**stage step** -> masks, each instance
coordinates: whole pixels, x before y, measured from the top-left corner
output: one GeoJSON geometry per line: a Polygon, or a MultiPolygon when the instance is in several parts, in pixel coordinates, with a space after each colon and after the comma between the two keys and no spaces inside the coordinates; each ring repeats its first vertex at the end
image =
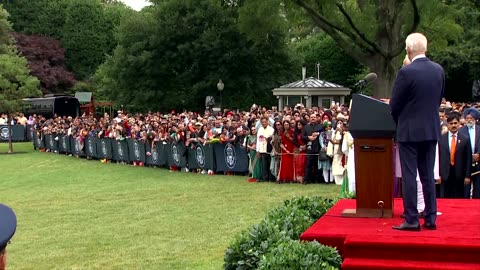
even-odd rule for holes
{"type": "Polygon", "coordinates": [[[476,243],[472,243],[471,239],[465,238],[464,239],[438,238],[435,237],[429,238],[424,237],[420,243],[415,237],[415,232],[405,232],[406,236],[401,238],[397,236],[393,237],[385,236],[348,236],[345,241],[344,246],[344,257],[349,259],[356,258],[370,259],[377,258],[388,260],[418,261],[447,262],[456,262],[480,264],[480,244],[476,243]]]}
{"type": "Polygon", "coordinates": [[[388,260],[369,259],[359,258],[346,258],[343,263],[341,267],[342,270],[410,270],[414,269],[423,270],[480,270],[480,264],[468,263],[455,263],[443,262],[421,261],[388,260]]]}

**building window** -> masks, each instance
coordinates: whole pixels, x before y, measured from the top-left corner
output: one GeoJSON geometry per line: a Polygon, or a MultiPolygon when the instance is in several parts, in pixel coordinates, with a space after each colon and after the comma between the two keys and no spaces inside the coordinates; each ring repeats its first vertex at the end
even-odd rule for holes
{"type": "Polygon", "coordinates": [[[312,101],[311,105],[312,103],[312,107],[318,107],[320,105],[319,102],[319,97],[317,96],[311,96],[312,101]]]}
{"type": "Polygon", "coordinates": [[[299,96],[289,96],[288,99],[288,103],[291,107],[295,107],[295,105],[301,103],[301,97],[299,96]]]}
{"type": "Polygon", "coordinates": [[[323,107],[321,108],[328,109],[329,109],[331,105],[331,99],[327,98],[323,98],[322,101],[321,106],[323,107]]]}

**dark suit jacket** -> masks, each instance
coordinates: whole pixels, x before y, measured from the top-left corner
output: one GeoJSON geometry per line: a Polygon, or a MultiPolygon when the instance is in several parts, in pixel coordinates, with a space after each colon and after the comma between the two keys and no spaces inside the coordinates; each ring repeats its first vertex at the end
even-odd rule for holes
{"type": "MultiPolygon", "coordinates": [[[[307,145],[310,141],[308,138],[308,136],[312,135],[313,132],[322,132],[323,128],[320,124],[312,125],[310,123],[306,125],[305,125],[302,130],[302,139],[307,145]]],[[[320,151],[320,147],[318,139],[312,142],[311,150],[307,150],[307,152],[312,153],[317,153],[320,151]]]]}
{"type": "MultiPolygon", "coordinates": [[[[458,180],[462,180],[467,177],[470,177],[471,173],[472,154],[470,141],[468,136],[458,132],[456,149],[455,156],[455,165],[454,165],[456,174],[455,178],[458,180]]],[[[448,133],[444,133],[441,137],[439,141],[440,176],[442,177],[442,181],[446,181],[448,179],[450,171],[450,152],[448,138],[448,133]]]]}
{"type": "MultiPolygon", "coordinates": [[[[474,149],[474,153],[480,153],[480,127],[479,125],[475,125],[475,136],[474,149]]],[[[459,133],[469,137],[470,139],[470,135],[467,126],[465,126],[459,129],[459,133]]]]}
{"type": "Polygon", "coordinates": [[[398,73],[394,86],[390,102],[391,112],[393,118],[397,124],[397,142],[418,142],[430,140],[438,140],[441,132],[440,128],[439,109],[444,94],[445,82],[445,77],[443,68],[438,64],[426,58],[419,58],[401,69],[398,73]]]}
{"type": "MultiPolygon", "coordinates": [[[[480,127],[479,125],[475,125],[475,133],[474,152],[472,153],[480,154],[480,127]]],[[[459,133],[469,137],[470,139],[471,140],[467,125],[465,126],[459,129],[459,133]]],[[[474,165],[476,166],[472,165],[471,172],[472,173],[477,172],[475,171],[480,171],[480,164],[479,164],[474,165]]]]}

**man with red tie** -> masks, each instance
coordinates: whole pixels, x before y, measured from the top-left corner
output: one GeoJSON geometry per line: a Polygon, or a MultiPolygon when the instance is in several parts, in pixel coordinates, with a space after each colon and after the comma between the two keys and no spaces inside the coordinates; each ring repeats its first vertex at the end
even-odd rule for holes
{"type": "Polygon", "coordinates": [[[442,135],[439,141],[440,173],[441,193],[441,197],[448,198],[464,198],[464,186],[470,184],[472,157],[472,151],[469,137],[462,133],[458,132],[459,128],[459,122],[461,117],[460,113],[452,112],[447,119],[448,132],[442,135]]]}

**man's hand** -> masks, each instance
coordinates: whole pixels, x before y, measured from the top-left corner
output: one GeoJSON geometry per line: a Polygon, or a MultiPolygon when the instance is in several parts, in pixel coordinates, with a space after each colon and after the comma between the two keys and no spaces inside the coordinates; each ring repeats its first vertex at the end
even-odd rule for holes
{"type": "Polygon", "coordinates": [[[480,154],[473,154],[472,157],[473,162],[478,162],[480,158],[480,154]]]}
{"type": "Polygon", "coordinates": [[[465,177],[464,183],[465,185],[469,185],[471,183],[471,179],[467,177],[466,179],[465,177]]]}
{"type": "Polygon", "coordinates": [[[439,175],[439,179],[437,179],[435,180],[435,184],[441,184],[442,183],[442,179],[439,175]]]}

